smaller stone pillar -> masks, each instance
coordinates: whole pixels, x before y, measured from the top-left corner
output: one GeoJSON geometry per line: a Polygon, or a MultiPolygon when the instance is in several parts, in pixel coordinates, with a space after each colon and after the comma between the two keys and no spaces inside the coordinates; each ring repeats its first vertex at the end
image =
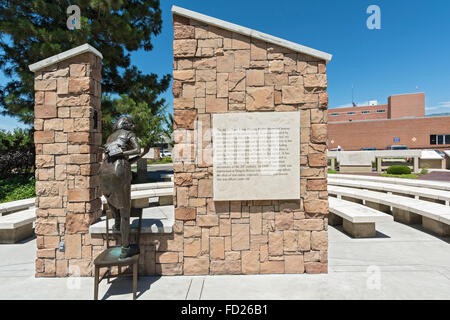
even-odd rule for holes
{"type": "Polygon", "coordinates": [[[102,55],[94,48],[86,44],[30,65],[30,70],[35,73],[35,107],[34,136],[36,151],[36,213],[37,217],[35,230],[37,246],[36,277],[87,276],[91,274],[91,262],[94,254],[93,245],[88,230],[90,224],[101,216],[101,204],[98,171],[102,155],[99,148],[102,142],[101,125],[101,63],[102,55]]]}
{"type": "Polygon", "coordinates": [[[382,159],[381,157],[377,157],[376,159],[377,163],[377,173],[382,173],[382,159]]]}
{"type": "Polygon", "coordinates": [[[415,173],[419,173],[419,157],[415,156],[417,157],[414,157],[414,163],[413,172],[415,173]]]}
{"type": "Polygon", "coordinates": [[[330,161],[331,162],[330,165],[330,170],[335,170],[336,168],[336,160],[335,158],[331,158],[330,161]]]}

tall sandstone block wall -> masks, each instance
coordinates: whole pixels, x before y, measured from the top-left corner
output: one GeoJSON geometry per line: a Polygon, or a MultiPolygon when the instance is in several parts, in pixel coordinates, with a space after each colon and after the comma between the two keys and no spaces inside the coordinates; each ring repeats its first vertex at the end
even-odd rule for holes
{"type": "Polygon", "coordinates": [[[182,262],[182,273],[186,275],[209,274],[327,273],[327,228],[328,200],[326,176],[327,109],[328,105],[326,63],[319,59],[186,18],[174,14],[174,70],[173,74],[175,159],[174,168],[175,193],[174,197],[176,224],[179,233],[175,234],[179,245],[165,253],[161,257],[178,254],[178,263],[182,262]],[[211,127],[213,113],[301,111],[301,155],[299,162],[301,169],[301,199],[296,201],[239,201],[213,202],[212,176],[213,172],[211,127]]]}
{"type": "Polygon", "coordinates": [[[70,275],[91,275],[91,262],[94,255],[103,249],[103,240],[92,240],[88,232],[89,225],[101,215],[101,196],[97,173],[102,154],[99,150],[101,143],[101,59],[92,53],[87,52],[55,64],[35,72],[35,112],[36,180],[36,211],[37,217],[35,231],[37,238],[36,277],[62,277],[70,275]],[[61,241],[65,242],[65,251],[57,249],[61,241]]]}

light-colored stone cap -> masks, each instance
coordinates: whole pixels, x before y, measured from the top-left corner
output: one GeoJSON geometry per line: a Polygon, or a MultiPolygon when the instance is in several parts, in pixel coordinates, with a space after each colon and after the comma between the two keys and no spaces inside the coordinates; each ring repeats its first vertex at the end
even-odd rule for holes
{"type": "Polygon", "coordinates": [[[255,30],[231,23],[183,8],[174,5],[172,8],[172,13],[199,21],[240,34],[267,42],[272,43],[285,48],[321,59],[325,60],[327,62],[331,61],[333,55],[323,52],[292,42],[267,34],[255,30]]]}
{"type": "Polygon", "coordinates": [[[344,154],[348,154],[355,157],[361,154],[365,155],[369,155],[373,159],[383,157],[421,157],[422,151],[420,150],[408,149],[410,150],[387,150],[365,151],[327,151],[328,158],[337,158],[339,162],[341,158],[344,154]]]}
{"type": "Polygon", "coordinates": [[[438,153],[433,150],[422,150],[420,158],[426,160],[424,159],[431,160],[441,160],[444,158],[438,154],[438,153]]]}
{"type": "Polygon", "coordinates": [[[103,59],[102,54],[96,49],[88,44],[85,44],[80,46],[61,53],[45,59],[33,64],[29,65],[29,69],[33,72],[35,72],[54,64],[55,64],[73,57],[87,52],[90,52],[94,54],[103,59]]]}

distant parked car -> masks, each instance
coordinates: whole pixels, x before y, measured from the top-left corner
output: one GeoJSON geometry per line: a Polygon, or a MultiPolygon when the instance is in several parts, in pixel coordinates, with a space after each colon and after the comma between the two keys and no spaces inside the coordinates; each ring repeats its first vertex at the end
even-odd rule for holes
{"type": "Polygon", "coordinates": [[[392,146],[388,146],[387,150],[408,150],[409,148],[407,146],[403,145],[390,145],[392,146]]]}
{"type": "Polygon", "coordinates": [[[446,156],[446,154],[440,150],[436,149],[432,150],[434,151],[440,155],[441,157],[445,158],[446,156]]]}
{"type": "Polygon", "coordinates": [[[371,147],[367,148],[362,148],[362,151],[375,151],[378,149],[374,148],[369,148],[371,147]]]}
{"type": "Polygon", "coordinates": [[[164,150],[160,152],[160,156],[161,158],[170,157],[172,156],[170,151],[166,150],[164,150]]]}
{"type": "Polygon", "coordinates": [[[330,150],[328,151],[345,151],[341,148],[334,148],[330,150]]]}

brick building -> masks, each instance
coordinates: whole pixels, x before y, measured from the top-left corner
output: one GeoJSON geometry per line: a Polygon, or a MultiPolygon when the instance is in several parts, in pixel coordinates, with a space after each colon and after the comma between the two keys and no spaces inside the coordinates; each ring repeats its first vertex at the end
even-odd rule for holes
{"type": "Polygon", "coordinates": [[[363,106],[333,109],[328,110],[329,125],[328,130],[328,145],[329,149],[341,147],[345,150],[359,150],[366,148],[386,149],[389,145],[405,145],[411,149],[448,149],[450,145],[450,116],[425,116],[425,93],[420,93],[389,96],[387,105],[363,106]]]}

